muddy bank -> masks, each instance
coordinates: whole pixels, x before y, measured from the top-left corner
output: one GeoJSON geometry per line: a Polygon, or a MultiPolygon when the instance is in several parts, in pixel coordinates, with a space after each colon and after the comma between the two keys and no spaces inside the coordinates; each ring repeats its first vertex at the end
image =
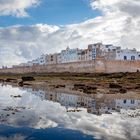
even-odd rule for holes
{"type": "Polygon", "coordinates": [[[72,90],[74,91],[78,91],[87,94],[94,94],[101,93],[110,94],[114,94],[119,93],[124,94],[131,91],[135,92],[139,94],[140,94],[140,72],[135,72],[137,73],[114,73],[110,74],[100,73],[101,74],[93,73],[67,73],[32,73],[24,75],[10,74],[0,75],[0,82],[12,83],[16,84],[18,86],[35,86],[39,85],[41,87],[45,87],[57,89],[64,89],[68,87],[72,90]]]}

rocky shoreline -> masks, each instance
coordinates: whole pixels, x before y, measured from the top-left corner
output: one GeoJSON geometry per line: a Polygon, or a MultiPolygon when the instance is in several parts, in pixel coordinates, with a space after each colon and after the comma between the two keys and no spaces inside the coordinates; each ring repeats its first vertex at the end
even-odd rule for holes
{"type": "Polygon", "coordinates": [[[101,93],[106,94],[118,94],[116,93],[125,94],[131,92],[138,93],[136,94],[140,95],[140,72],[135,72],[137,73],[114,73],[110,74],[102,73],[98,74],[96,73],[90,74],[92,73],[41,73],[43,74],[36,73],[32,73],[24,75],[10,74],[0,75],[0,81],[1,83],[5,83],[14,84],[21,87],[28,86],[34,87],[36,86],[40,86],[40,88],[47,87],[47,88],[58,89],[64,89],[69,88],[73,91],[77,91],[85,94],[89,94],[89,95],[101,93]]]}

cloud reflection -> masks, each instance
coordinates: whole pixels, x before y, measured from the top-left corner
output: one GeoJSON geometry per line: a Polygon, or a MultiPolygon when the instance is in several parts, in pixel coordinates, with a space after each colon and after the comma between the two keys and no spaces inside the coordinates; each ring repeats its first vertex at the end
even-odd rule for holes
{"type": "Polygon", "coordinates": [[[126,117],[122,116],[124,115],[119,113],[107,114],[103,114],[99,116],[92,114],[86,112],[88,111],[84,108],[80,108],[81,112],[66,112],[66,108],[58,103],[57,103],[50,101],[45,100],[41,100],[41,98],[27,91],[22,90],[18,88],[14,88],[10,86],[3,86],[5,87],[1,87],[0,96],[0,118],[2,124],[7,124],[11,126],[16,126],[20,127],[24,126],[33,128],[37,129],[44,128],[51,128],[59,126],[70,129],[74,130],[78,130],[88,135],[92,135],[97,137],[95,138],[112,139],[139,139],[140,137],[140,122],[139,118],[126,117]],[[10,106],[15,107],[18,111],[14,113],[13,115],[11,110],[9,111],[4,111],[3,109],[10,106]],[[21,94],[21,98],[13,98],[9,96],[11,95],[18,95],[16,94],[21,94]],[[2,122],[2,118],[3,116],[3,120],[2,122]],[[26,107],[24,108],[21,107],[26,107]]]}

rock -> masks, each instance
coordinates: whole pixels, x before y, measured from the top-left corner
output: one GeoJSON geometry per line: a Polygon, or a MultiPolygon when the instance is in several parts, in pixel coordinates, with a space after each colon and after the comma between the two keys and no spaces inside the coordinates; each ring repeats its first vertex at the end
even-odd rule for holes
{"type": "Polygon", "coordinates": [[[137,84],[135,87],[135,89],[140,89],[140,84],[137,84]]]}
{"type": "Polygon", "coordinates": [[[119,91],[121,92],[119,93],[127,93],[127,90],[123,88],[122,87],[119,91]]]}
{"type": "Polygon", "coordinates": [[[114,83],[110,83],[109,86],[109,88],[122,88],[122,86],[118,84],[114,83]]]}
{"type": "Polygon", "coordinates": [[[4,82],[4,79],[0,79],[0,82],[4,82]]]}
{"type": "Polygon", "coordinates": [[[93,94],[97,93],[95,92],[97,89],[98,88],[92,85],[78,84],[74,84],[74,86],[73,90],[83,91],[81,92],[88,94],[92,94],[95,93],[93,94]]]}
{"type": "Polygon", "coordinates": [[[17,82],[17,79],[9,78],[8,78],[4,81],[7,82],[17,82]]]}
{"type": "Polygon", "coordinates": [[[22,81],[35,81],[34,77],[30,76],[24,76],[20,79],[22,79],[22,81]]]}
{"type": "Polygon", "coordinates": [[[65,85],[56,85],[55,88],[65,88],[65,85]]]}
{"type": "Polygon", "coordinates": [[[91,85],[85,87],[87,88],[85,89],[90,90],[97,90],[97,87],[93,86],[89,86],[91,85]]]}
{"type": "Polygon", "coordinates": [[[120,92],[119,89],[115,88],[111,88],[113,89],[110,89],[108,94],[116,94],[120,92]]]}
{"type": "Polygon", "coordinates": [[[24,81],[21,81],[17,84],[21,87],[24,85],[23,82],[24,81]]]}
{"type": "Polygon", "coordinates": [[[11,97],[17,98],[21,98],[23,96],[19,95],[11,95],[11,97]]]}
{"type": "Polygon", "coordinates": [[[84,84],[74,84],[74,88],[78,87],[82,87],[86,85],[84,84]]]}

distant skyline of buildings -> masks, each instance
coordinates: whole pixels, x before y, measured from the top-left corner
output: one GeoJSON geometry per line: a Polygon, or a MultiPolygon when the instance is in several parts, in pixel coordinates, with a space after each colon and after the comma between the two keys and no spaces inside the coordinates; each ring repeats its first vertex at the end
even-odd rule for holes
{"type": "Polygon", "coordinates": [[[86,61],[90,61],[98,59],[113,60],[122,60],[126,61],[128,60],[132,61],[136,60],[140,60],[140,52],[138,52],[135,48],[133,49],[127,49],[129,48],[123,49],[122,50],[120,46],[115,46],[111,44],[96,43],[94,44],[89,44],[86,49],[72,48],[72,49],[68,46],[65,50],[61,50],[61,52],[52,54],[43,54],[39,57],[36,59],[29,61],[26,63],[22,63],[18,65],[14,65],[13,67],[28,67],[38,65],[42,65],[59,64],[75,62],[86,61]]]}

